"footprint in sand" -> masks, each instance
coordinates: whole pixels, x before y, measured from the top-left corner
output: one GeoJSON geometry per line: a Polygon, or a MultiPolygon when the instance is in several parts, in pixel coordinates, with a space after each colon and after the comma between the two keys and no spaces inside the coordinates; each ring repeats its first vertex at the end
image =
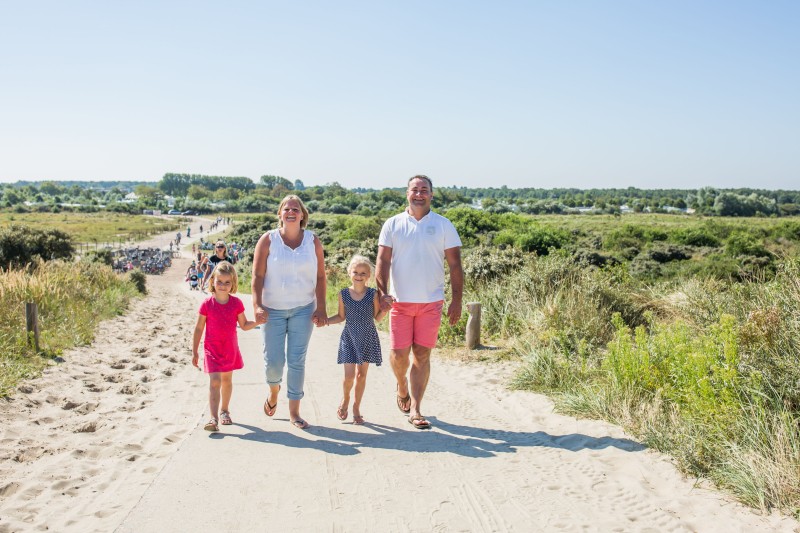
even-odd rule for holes
{"type": "Polygon", "coordinates": [[[147,367],[145,365],[141,364],[137,364],[132,367],[131,368],[132,371],[136,371],[145,370],[147,367]]]}
{"type": "Polygon", "coordinates": [[[87,422],[76,427],[74,431],[76,433],[93,433],[97,431],[99,425],[97,421],[90,421],[92,422],[87,422]]]}
{"type": "Polygon", "coordinates": [[[20,489],[20,484],[16,482],[11,482],[1,487],[0,488],[0,497],[5,498],[13,495],[20,489]]]}
{"type": "Polygon", "coordinates": [[[75,412],[84,415],[94,411],[100,404],[93,402],[86,402],[81,405],[75,409],[75,412]]]}
{"type": "Polygon", "coordinates": [[[119,392],[122,394],[130,395],[139,394],[145,394],[150,391],[146,388],[137,384],[127,384],[122,387],[119,392]]]}
{"type": "Polygon", "coordinates": [[[105,390],[105,389],[93,383],[89,382],[85,382],[84,385],[90,392],[101,392],[105,390]]]}

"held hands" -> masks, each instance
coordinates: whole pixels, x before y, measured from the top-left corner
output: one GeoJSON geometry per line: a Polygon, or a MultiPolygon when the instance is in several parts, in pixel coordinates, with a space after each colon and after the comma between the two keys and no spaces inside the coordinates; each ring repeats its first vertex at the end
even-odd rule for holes
{"type": "Polygon", "coordinates": [[[317,327],[322,327],[328,325],[328,319],[326,311],[323,308],[322,310],[316,309],[312,315],[312,323],[317,327]]]}
{"type": "Polygon", "coordinates": [[[388,312],[392,307],[393,303],[396,301],[395,298],[388,294],[384,294],[384,295],[380,297],[380,310],[388,312]]]}
{"type": "Polygon", "coordinates": [[[264,324],[268,321],[269,315],[267,310],[260,306],[255,308],[254,314],[255,316],[255,321],[257,325],[264,324]]]}

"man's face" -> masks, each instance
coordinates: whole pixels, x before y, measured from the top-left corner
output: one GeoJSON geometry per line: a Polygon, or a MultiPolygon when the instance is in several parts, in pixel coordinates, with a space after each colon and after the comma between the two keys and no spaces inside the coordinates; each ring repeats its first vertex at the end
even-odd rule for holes
{"type": "Polygon", "coordinates": [[[412,208],[430,209],[433,193],[427,181],[423,179],[418,178],[410,181],[407,191],[407,200],[412,208]]]}

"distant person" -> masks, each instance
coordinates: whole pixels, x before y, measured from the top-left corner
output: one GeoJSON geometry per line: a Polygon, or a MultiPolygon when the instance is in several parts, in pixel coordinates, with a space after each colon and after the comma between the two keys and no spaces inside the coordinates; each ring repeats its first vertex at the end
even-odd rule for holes
{"type": "Polygon", "coordinates": [[[190,226],[187,226],[187,230],[186,234],[187,238],[190,238],[191,234],[191,230],[190,226]]]}
{"type": "Polygon", "coordinates": [[[202,254],[198,253],[199,259],[197,268],[198,272],[198,280],[201,292],[205,292],[205,282],[204,284],[206,265],[207,267],[208,258],[207,254],[202,254]]]}
{"type": "Polygon", "coordinates": [[[190,290],[199,290],[198,283],[198,273],[194,263],[194,261],[187,271],[186,280],[190,285],[190,290]]]}
{"type": "Polygon", "coordinates": [[[328,317],[328,324],[345,323],[340,340],[337,363],[344,365],[343,398],[337,410],[337,417],[341,420],[347,420],[351,391],[355,383],[353,407],[353,424],[360,425],[365,422],[361,411],[361,403],[365,389],[368,369],[371,362],[379,367],[382,363],[381,348],[375,321],[380,320],[386,315],[386,311],[381,309],[377,290],[366,285],[373,271],[369,258],[356,254],[351,260],[347,269],[351,282],[351,286],[340,291],[338,295],[338,314],[328,317]]]}
{"type": "Polygon", "coordinates": [[[247,321],[243,302],[234,295],[238,289],[238,279],[235,268],[229,263],[222,261],[215,270],[210,281],[211,296],[202,302],[193,336],[192,365],[199,368],[199,349],[200,341],[204,336],[204,359],[203,370],[210,376],[209,405],[211,417],[203,428],[208,431],[219,431],[218,422],[224,425],[232,424],[229,408],[232,391],[232,371],[243,368],[243,362],[238,343],[236,324],[244,331],[253,329],[259,321],[247,321]]]}
{"type": "Polygon", "coordinates": [[[211,273],[219,262],[226,261],[233,264],[232,258],[228,255],[226,243],[220,240],[216,242],[214,247],[215,253],[209,257],[205,267],[205,279],[209,281],[211,273]]]}
{"type": "Polygon", "coordinates": [[[305,362],[308,347],[314,324],[318,327],[327,325],[326,300],[326,278],[323,247],[318,237],[306,228],[308,221],[308,211],[300,198],[290,194],[282,200],[278,208],[279,227],[263,234],[256,245],[254,252],[252,276],[252,301],[257,319],[267,322],[263,329],[265,372],[270,394],[262,407],[267,417],[275,414],[285,366],[289,366],[286,375],[290,423],[301,430],[310,427],[300,414],[300,402],[304,395],[305,362]]]}
{"type": "Polygon", "coordinates": [[[431,425],[420,412],[430,373],[430,353],[436,345],[444,303],[445,261],[449,269],[452,298],[447,313],[451,325],[457,323],[462,313],[463,275],[460,254],[461,241],[455,228],[448,219],[431,211],[433,192],[432,181],[427,176],[417,175],[408,180],[407,195],[408,206],[404,212],[389,219],[384,223],[379,238],[376,280],[383,310],[390,309],[390,362],[397,381],[397,406],[404,413],[410,415],[408,420],[416,429],[429,429],[431,425]]]}

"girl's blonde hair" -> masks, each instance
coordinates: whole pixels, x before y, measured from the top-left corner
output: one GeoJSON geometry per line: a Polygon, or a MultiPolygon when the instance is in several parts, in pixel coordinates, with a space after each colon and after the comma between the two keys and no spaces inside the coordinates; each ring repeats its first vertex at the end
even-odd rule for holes
{"type": "Polygon", "coordinates": [[[361,255],[354,255],[348,265],[347,270],[348,276],[356,266],[364,265],[370,269],[370,278],[374,275],[375,268],[370,259],[365,256],[361,255]]]}
{"type": "Polygon", "coordinates": [[[209,278],[208,282],[211,293],[215,293],[215,285],[216,277],[220,274],[228,274],[231,278],[231,287],[230,294],[235,294],[238,290],[238,277],[234,266],[229,261],[220,261],[212,272],[209,278]]]}
{"type": "Polygon", "coordinates": [[[309,213],[306,207],[301,199],[296,195],[290,194],[283,198],[279,205],[277,212],[280,227],[284,226],[281,217],[281,213],[284,206],[288,201],[295,201],[298,203],[303,216],[303,218],[300,223],[301,228],[305,229],[307,225],[309,213]]]}

